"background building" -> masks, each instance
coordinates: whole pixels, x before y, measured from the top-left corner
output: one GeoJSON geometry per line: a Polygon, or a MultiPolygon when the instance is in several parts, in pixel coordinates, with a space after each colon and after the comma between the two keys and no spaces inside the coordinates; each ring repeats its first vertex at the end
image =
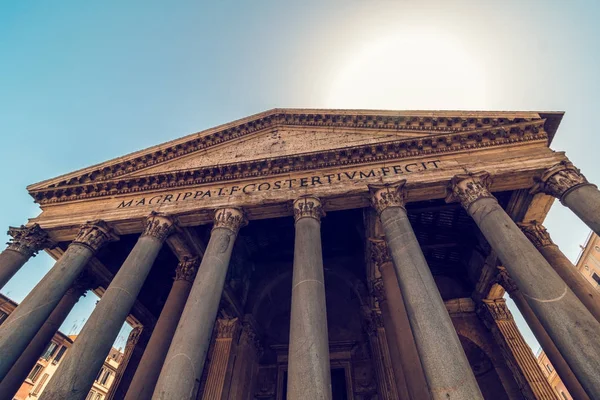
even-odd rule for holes
{"type": "MultiPolygon", "coordinates": [[[[62,359],[76,339],[76,335],[68,336],[59,331],[57,331],[53,338],[15,395],[13,400],[30,400],[39,398],[46,386],[57,369],[62,359]]],[[[117,368],[123,357],[123,353],[119,349],[112,348],[103,365],[88,395],[86,400],[104,400],[111,386],[114,381],[117,368]]],[[[0,294],[0,325],[7,318],[18,305],[18,304],[9,298],[0,294]]]]}

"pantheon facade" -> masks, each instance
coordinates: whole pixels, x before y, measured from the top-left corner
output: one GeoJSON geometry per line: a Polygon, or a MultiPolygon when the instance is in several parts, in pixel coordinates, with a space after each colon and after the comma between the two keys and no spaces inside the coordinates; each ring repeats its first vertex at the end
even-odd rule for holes
{"type": "Polygon", "coordinates": [[[57,262],[0,327],[0,400],[9,399],[82,294],[91,289],[101,298],[40,398],[44,400],[84,400],[124,322],[134,327],[109,398],[132,400],[235,400],[558,399],[557,394],[545,379],[504,301],[506,291],[512,297],[574,399],[600,399],[600,298],[550,238],[542,223],[551,205],[568,207],[595,232],[600,234],[600,193],[562,152],[549,148],[564,114],[557,112],[483,112],[274,109],[29,186],[28,191],[43,212],[22,226],[8,229],[12,239],[0,256],[0,288],[38,251],[47,251],[57,262]]]}

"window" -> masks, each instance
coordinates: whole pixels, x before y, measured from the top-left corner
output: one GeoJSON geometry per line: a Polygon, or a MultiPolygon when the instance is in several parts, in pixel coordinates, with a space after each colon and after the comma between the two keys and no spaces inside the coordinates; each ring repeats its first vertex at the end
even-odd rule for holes
{"type": "Polygon", "coordinates": [[[600,285],[600,276],[598,275],[594,272],[593,274],[592,272],[592,277],[596,282],[596,283],[600,285]]]}
{"type": "Polygon", "coordinates": [[[98,393],[96,396],[97,397],[93,400],[102,400],[102,394],[98,393]]]}
{"type": "Polygon", "coordinates": [[[54,342],[51,342],[44,353],[41,358],[45,360],[49,360],[54,354],[58,348],[58,344],[54,342]]]}
{"type": "Polygon", "coordinates": [[[98,373],[96,378],[95,380],[96,382],[100,382],[101,377],[105,371],[105,369],[103,366],[98,373]]]}
{"type": "Polygon", "coordinates": [[[108,380],[111,375],[111,372],[107,370],[102,379],[100,383],[102,384],[100,385],[106,386],[108,380]]]}
{"type": "Polygon", "coordinates": [[[43,369],[43,366],[39,364],[36,364],[36,365],[32,370],[27,378],[33,382],[35,382],[39,375],[43,369]]]}
{"type": "Polygon", "coordinates": [[[35,396],[39,394],[44,384],[48,378],[49,376],[49,374],[45,373],[42,377],[37,385],[31,394],[35,396]]]}
{"type": "Polygon", "coordinates": [[[562,391],[560,391],[561,396],[566,400],[569,400],[565,393],[562,391]]]}
{"type": "Polygon", "coordinates": [[[550,364],[546,364],[546,368],[548,371],[548,372],[552,373],[553,371],[553,369],[551,365],[550,364]]]}
{"type": "Polygon", "coordinates": [[[53,364],[57,364],[60,361],[67,349],[67,347],[66,346],[62,346],[56,355],[53,361],[53,364]]]}
{"type": "Polygon", "coordinates": [[[90,390],[90,391],[86,397],[86,399],[84,400],[93,400],[93,396],[97,393],[93,390],[90,390]]]}
{"type": "Polygon", "coordinates": [[[2,311],[0,311],[0,325],[5,321],[8,316],[8,314],[2,311]]]}

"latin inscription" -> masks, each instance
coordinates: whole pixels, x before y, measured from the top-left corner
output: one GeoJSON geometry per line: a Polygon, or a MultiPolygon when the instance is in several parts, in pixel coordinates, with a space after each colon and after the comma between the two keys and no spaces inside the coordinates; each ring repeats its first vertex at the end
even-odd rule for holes
{"type": "Polygon", "coordinates": [[[348,181],[356,181],[379,177],[397,176],[430,170],[438,169],[440,165],[440,160],[427,161],[394,165],[367,170],[358,170],[342,172],[332,174],[314,175],[290,179],[284,179],[268,182],[226,186],[204,190],[189,191],[170,194],[163,194],[122,201],[116,208],[124,208],[196,200],[201,200],[221,196],[228,196],[242,194],[249,195],[255,192],[265,192],[270,191],[314,187],[348,181]]]}

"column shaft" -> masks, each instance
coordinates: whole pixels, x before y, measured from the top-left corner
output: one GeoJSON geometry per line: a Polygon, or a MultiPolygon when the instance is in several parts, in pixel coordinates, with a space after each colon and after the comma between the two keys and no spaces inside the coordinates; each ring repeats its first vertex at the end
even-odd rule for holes
{"type": "Polygon", "coordinates": [[[219,209],[215,214],[215,225],[211,233],[210,239],[168,352],[152,398],[156,400],[195,400],[199,389],[200,381],[223,289],[231,255],[238,230],[245,222],[245,218],[241,210],[233,209],[219,209]]]}
{"type": "Polygon", "coordinates": [[[0,381],[3,379],[48,318],[75,280],[79,276],[94,253],[101,245],[112,239],[109,229],[105,224],[99,222],[84,225],[77,237],[71,244],[63,255],[0,327],[0,381]]]}
{"type": "Polygon", "coordinates": [[[147,221],[145,230],[128,256],[108,287],[81,331],[73,345],[57,369],[53,378],[46,387],[41,396],[41,400],[81,400],[85,399],[102,365],[127,317],[148,274],[166,238],[172,230],[172,222],[163,216],[153,215],[147,221]]]}
{"type": "Polygon", "coordinates": [[[46,321],[24,351],[6,376],[0,383],[0,400],[12,400],[15,395],[42,354],[85,290],[85,287],[74,287],[68,290],[46,321]]]}
{"type": "Polygon", "coordinates": [[[401,292],[398,283],[392,261],[381,264],[380,268],[384,289],[390,316],[390,322],[393,327],[393,338],[396,342],[400,357],[399,361],[402,367],[411,400],[422,400],[430,398],[425,377],[413,335],[401,292]]]}
{"type": "Polygon", "coordinates": [[[398,399],[410,399],[407,380],[402,361],[402,356],[397,339],[397,333],[394,326],[387,300],[379,303],[384,332],[386,341],[385,348],[388,352],[389,359],[387,367],[391,367],[392,371],[390,382],[394,387],[394,391],[398,399]]]}
{"type": "Polygon", "coordinates": [[[236,351],[235,363],[233,367],[228,400],[249,400],[253,398],[258,369],[258,363],[261,353],[261,346],[254,328],[254,324],[251,316],[247,315],[243,323],[241,332],[236,351]]]}
{"type": "Polygon", "coordinates": [[[325,292],[320,229],[320,219],[322,212],[320,201],[313,197],[304,197],[294,201],[295,223],[295,237],[289,350],[288,361],[288,375],[287,396],[289,400],[302,400],[306,399],[323,400],[330,400],[332,397],[325,292]]]}
{"type": "Polygon", "coordinates": [[[506,360],[513,371],[514,376],[520,384],[522,393],[525,398],[531,400],[556,400],[556,395],[539,367],[532,351],[525,341],[503,299],[493,301],[484,300],[480,310],[480,314],[490,329],[496,341],[503,351],[506,360]]]}
{"type": "Polygon", "coordinates": [[[578,299],[498,203],[487,189],[489,182],[489,175],[484,173],[457,176],[453,179],[452,188],[454,196],[459,198],[467,211],[472,217],[491,246],[498,255],[506,269],[540,321],[563,355],[590,397],[600,399],[600,382],[597,378],[597,372],[600,368],[600,349],[597,345],[600,341],[600,324],[578,299]]]}
{"type": "Polygon", "coordinates": [[[570,261],[552,241],[546,229],[540,224],[534,223],[530,224],[518,224],[525,235],[534,245],[551,266],[584,305],[599,322],[600,320],[600,293],[592,287],[570,261]]]}
{"type": "Polygon", "coordinates": [[[0,253],[0,289],[2,289],[8,282],[20,269],[26,262],[40,250],[53,245],[49,239],[47,234],[35,223],[33,226],[29,227],[22,226],[18,228],[13,227],[9,228],[8,234],[12,237],[7,249],[0,253]]]}
{"type": "Polygon", "coordinates": [[[127,392],[124,400],[146,400],[151,398],[171,341],[187,299],[199,264],[198,259],[183,261],[179,264],[176,277],[152,334],[127,392]]]}
{"type": "MultiPolygon", "coordinates": [[[[380,322],[384,318],[378,310],[372,310],[367,327],[375,372],[378,385],[378,392],[380,400],[385,400],[408,399],[408,392],[405,387],[405,393],[399,395],[396,387],[395,378],[395,373],[393,369],[390,351],[388,344],[387,333],[380,322]]],[[[401,379],[404,380],[403,374],[401,379]]]]}
{"type": "Polygon", "coordinates": [[[587,225],[596,233],[600,235],[600,192],[595,185],[590,184],[582,173],[568,161],[564,161],[546,170],[535,186],[531,190],[532,194],[540,191],[558,198],[562,203],[570,209],[587,225]]]}
{"type": "Polygon", "coordinates": [[[237,317],[230,319],[218,319],[216,322],[216,336],[209,367],[208,374],[202,397],[202,400],[223,400],[227,399],[229,383],[231,372],[232,354],[234,342],[239,327],[237,317]]]}
{"type": "Polygon", "coordinates": [[[556,346],[535,315],[527,302],[521,293],[516,288],[516,286],[503,283],[502,284],[509,293],[527,324],[534,334],[534,335],[551,362],[570,394],[576,399],[589,400],[588,396],[556,346]]]}

